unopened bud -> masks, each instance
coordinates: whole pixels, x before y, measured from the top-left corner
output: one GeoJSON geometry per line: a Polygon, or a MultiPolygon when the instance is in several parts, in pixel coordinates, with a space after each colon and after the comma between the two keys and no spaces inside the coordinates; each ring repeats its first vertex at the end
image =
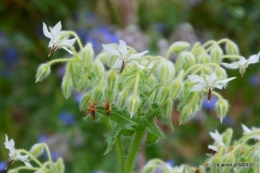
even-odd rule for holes
{"type": "Polygon", "coordinates": [[[226,146],[229,146],[231,143],[232,138],[233,134],[233,129],[229,128],[222,134],[223,142],[223,144],[224,142],[226,146]]]}
{"type": "Polygon", "coordinates": [[[178,58],[175,64],[175,68],[178,70],[179,70],[181,69],[186,70],[195,64],[195,58],[193,54],[189,52],[185,51],[183,51],[178,58]]]}
{"type": "Polygon", "coordinates": [[[108,89],[107,86],[104,90],[104,99],[111,103],[113,100],[115,93],[115,89],[108,89]]]}
{"type": "Polygon", "coordinates": [[[176,99],[180,94],[183,88],[183,81],[181,79],[178,79],[174,80],[171,86],[171,93],[170,93],[171,95],[171,99],[176,99]]]}
{"type": "Polygon", "coordinates": [[[239,55],[239,50],[237,45],[232,41],[228,41],[226,44],[226,47],[225,48],[228,55],[239,55]]]}
{"type": "Polygon", "coordinates": [[[117,80],[118,76],[117,77],[116,69],[112,69],[108,72],[107,79],[107,87],[110,89],[114,89],[117,84],[117,80]]]}
{"type": "Polygon", "coordinates": [[[35,157],[36,159],[37,157],[38,159],[39,155],[40,157],[43,152],[44,146],[41,144],[36,144],[34,145],[33,145],[29,152],[29,153],[35,157]]]}
{"type": "Polygon", "coordinates": [[[94,64],[94,71],[98,78],[101,79],[102,79],[105,73],[104,65],[99,61],[101,60],[96,60],[94,64]]]}
{"type": "Polygon", "coordinates": [[[204,64],[206,64],[210,62],[210,57],[206,52],[205,50],[204,52],[200,54],[199,59],[199,63],[204,64]]]}
{"type": "MultiPolygon", "coordinates": [[[[221,163],[224,163],[228,165],[234,165],[235,161],[235,157],[233,153],[231,153],[227,155],[223,158],[223,162],[221,163]]],[[[230,173],[231,171],[232,168],[233,170],[232,166],[226,166],[221,169],[222,171],[220,172],[226,173],[230,173]]]]}
{"type": "Polygon", "coordinates": [[[125,105],[127,100],[128,92],[126,91],[122,91],[119,95],[118,99],[118,103],[119,109],[122,109],[125,105]]]}
{"type": "Polygon", "coordinates": [[[227,113],[229,108],[229,104],[227,100],[223,99],[219,99],[216,104],[215,107],[216,105],[217,116],[219,117],[221,124],[224,117],[225,117],[227,113]]]}
{"type": "Polygon", "coordinates": [[[161,62],[158,68],[159,68],[160,80],[164,83],[168,81],[171,81],[175,74],[175,70],[174,66],[172,62],[168,60],[165,60],[161,62]]]}
{"type": "Polygon", "coordinates": [[[222,158],[223,158],[222,154],[221,156],[217,154],[213,157],[212,162],[210,168],[211,166],[211,172],[214,173],[220,172],[220,166],[216,166],[216,165],[220,165],[222,162],[222,158]]]}
{"type": "Polygon", "coordinates": [[[164,103],[170,99],[170,93],[169,95],[170,91],[170,84],[168,81],[167,84],[164,85],[164,86],[160,88],[158,94],[157,98],[157,102],[159,105],[163,105],[164,103]]]}
{"type": "Polygon", "coordinates": [[[87,93],[82,97],[80,102],[79,107],[81,111],[85,111],[87,109],[88,105],[88,103],[91,99],[91,97],[92,93],[90,92],[87,93]]]}
{"type": "Polygon", "coordinates": [[[78,91],[81,92],[87,87],[89,79],[88,80],[88,75],[84,75],[83,79],[80,80],[79,85],[78,91]]]}
{"type": "Polygon", "coordinates": [[[108,61],[108,64],[106,64],[110,67],[112,67],[114,64],[118,57],[119,56],[111,56],[108,61]]]}
{"type": "Polygon", "coordinates": [[[217,68],[216,67],[215,73],[216,71],[216,75],[220,78],[218,79],[223,79],[223,80],[228,78],[227,73],[225,69],[221,67],[217,68]]]}
{"type": "Polygon", "coordinates": [[[151,74],[148,79],[149,83],[154,84],[156,81],[156,79],[154,75],[152,74],[151,74]]]}
{"type": "Polygon", "coordinates": [[[211,55],[211,61],[214,63],[220,64],[222,61],[223,52],[221,48],[219,46],[215,46],[212,50],[211,48],[210,57],[211,55]]]}
{"type": "Polygon", "coordinates": [[[169,47],[169,49],[167,53],[169,52],[173,52],[177,54],[181,53],[182,51],[187,50],[190,46],[191,45],[187,42],[183,41],[179,41],[174,43],[169,47]]]}
{"type": "Polygon", "coordinates": [[[105,64],[107,61],[107,53],[103,52],[102,52],[96,56],[96,60],[97,59],[101,61],[101,63],[105,64]]]}
{"type": "Polygon", "coordinates": [[[134,95],[133,95],[131,97],[130,95],[129,102],[129,108],[131,118],[137,111],[140,103],[139,97],[138,99],[138,96],[134,95]]]}
{"type": "Polygon", "coordinates": [[[50,67],[51,66],[47,63],[43,63],[45,64],[42,64],[38,67],[36,75],[36,82],[38,82],[42,80],[47,77],[50,73],[51,72],[50,67]]]}
{"type": "Polygon", "coordinates": [[[83,48],[82,52],[82,56],[83,66],[86,67],[90,66],[91,68],[93,65],[93,60],[94,54],[93,47],[91,43],[87,43],[85,47],[83,48]]]}
{"type": "Polygon", "coordinates": [[[206,173],[206,168],[204,167],[206,166],[200,165],[198,169],[200,171],[197,173],[206,173]]]}
{"type": "Polygon", "coordinates": [[[62,158],[58,158],[58,159],[55,163],[55,167],[58,173],[64,173],[65,169],[64,162],[62,158]]]}
{"type": "Polygon", "coordinates": [[[103,81],[100,81],[99,85],[95,88],[92,94],[92,98],[91,101],[92,99],[94,103],[98,103],[102,97],[103,92],[103,88],[102,84],[103,86],[103,81]]]}
{"type": "Polygon", "coordinates": [[[193,107],[194,106],[189,105],[185,107],[184,107],[182,111],[181,112],[180,119],[179,117],[179,122],[180,124],[184,124],[185,123],[191,119],[195,116],[196,112],[193,107]]]}
{"type": "Polygon", "coordinates": [[[173,105],[173,104],[172,100],[170,100],[166,101],[162,106],[161,104],[160,108],[164,116],[171,116],[171,115],[173,108],[172,109],[173,105]]]}
{"type": "Polygon", "coordinates": [[[80,88],[79,90],[80,87],[80,82],[85,74],[84,73],[84,68],[82,62],[83,61],[78,61],[74,60],[74,61],[69,62],[67,65],[69,69],[70,75],[71,78],[74,86],[79,92],[80,88]]]}
{"type": "Polygon", "coordinates": [[[70,79],[69,74],[65,74],[63,77],[62,82],[62,92],[64,96],[66,99],[70,97],[71,95],[73,84],[71,78],[70,79]]]}

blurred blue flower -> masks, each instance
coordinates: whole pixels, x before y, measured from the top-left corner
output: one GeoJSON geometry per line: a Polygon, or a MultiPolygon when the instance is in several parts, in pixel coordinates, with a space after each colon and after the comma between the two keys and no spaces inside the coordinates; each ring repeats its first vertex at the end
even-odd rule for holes
{"type": "Polygon", "coordinates": [[[4,172],[7,165],[7,162],[3,161],[0,161],[0,173],[4,172]]]}
{"type": "Polygon", "coordinates": [[[76,94],[75,98],[78,104],[79,103],[80,103],[81,100],[84,95],[83,93],[79,93],[77,94],[76,94]]]}
{"type": "Polygon", "coordinates": [[[213,96],[213,98],[212,96],[209,103],[207,98],[204,98],[202,105],[203,108],[208,110],[212,110],[215,109],[215,105],[218,100],[218,98],[213,96]]]}
{"type": "Polygon", "coordinates": [[[87,42],[88,38],[88,34],[90,34],[86,31],[88,30],[78,29],[77,28],[76,32],[80,39],[86,42],[87,42]]]}
{"type": "Polygon", "coordinates": [[[17,51],[13,48],[10,48],[6,50],[4,54],[4,59],[7,65],[13,65],[13,64],[17,63],[18,58],[17,57],[18,53],[17,55],[17,51]]]}
{"type": "Polygon", "coordinates": [[[96,21],[97,19],[97,17],[93,12],[89,11],[85,13],[85,15],[87,19],[88,20],[92,21],[96,21]]]}
{"type": "Polygon", "coordinates": [[[168,160],[166,163],[172,167],[174,167],[175,163],[175,161],[173,160],[168,160]]]}
{"type": "Polygon", "coordinates": [[[224,122],[222,123],[228,126],[231,126],[234,122],[233,118],[228,115],[224,117],[222,122],[224,122]]]}
{"type": "Polygon", "coordinates": [[[248,82],[251,86],[256,87],[258,87],[260,84],[260,79],[259,75],[255,75],[257,74],[253,75],[250,75],[249,79],[248,77],[248,82]]]}
{"type": "Polygon", "coordinates": [[[157,31],[161,33],[163,33],[167,31],[167,25],[163,23],[155,23],[154,25],[153,23],[153,28],[157,31]]]}
{"type": "Polygon", "coordinates": [[[75,121],[75,116],[74,115],[69,113],[66,111],[62,111],[59,116],[59,119],[66,125],[72,125],[75,121]]]}
{"type": "Polygon", "coordinates": [[[48,139],[48,136],[46,134],[42,134],[38,136],[38,142],[41,143],[46,143],[48,139]]]}

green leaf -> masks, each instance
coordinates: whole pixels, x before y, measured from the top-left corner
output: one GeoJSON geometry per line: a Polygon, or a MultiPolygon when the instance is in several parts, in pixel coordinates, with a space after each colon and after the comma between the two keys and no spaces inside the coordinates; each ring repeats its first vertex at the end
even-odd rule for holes
{"type": "Polygon", "coordinates": [[[105,135],[107,143],[108,143],[107,148],[104,154],[105,155],[109,153],[113,148],[116,142],[116,139],[119,134],[120,136],[121,127],[117,125],[114,125],[109,133],[105,135]]]}
{"type": "Polygon", "coordinates": [[[140,120],[140,125],[145,126],[152,132],[150,133],[152,133],[159,137],[164,137],[163,133],[162,132],[156,124],[154,123],[153,118],[149,118],[141,117],[140,120]]]}
{"type": "Polygon", "coordinates": [[[114,111],[110,112],[110,116],[109,114],[110,119],[114,121],[120,126],[122,126],[130,124],[134,126],[138,125],[137,124],[132,118],[131,120],[129,113],[127,111],[123,111],[113,110],[114,111]]]}
{"type": "Polygon", "coordinates": [[[148,133],[147,135],[146,142],[147,145],[150,145],[154,143],[158,140],[158,136],[157,136],[152,133],[148,133]]]}
{"type": "Polygon", "coordinates": [[[174,128],[172,122],[171,116],[166,116],[159,114],[156,115],[157,118],[160,122],[166,124],[173,132],[174,128]]]}

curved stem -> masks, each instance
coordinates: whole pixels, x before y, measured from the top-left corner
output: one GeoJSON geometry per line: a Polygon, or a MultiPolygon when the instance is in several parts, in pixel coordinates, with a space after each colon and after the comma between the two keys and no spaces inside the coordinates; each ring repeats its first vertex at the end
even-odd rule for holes
{"type": "Polygon", "coordinates": [[[73,35],[75,37],[80,48],[80,51],[83,47],[82,44],[77,34],[73,31],[68,31],[66,32],[70,35],[73,35]]]}
{"type": "Polygon", "coordinates": [[[237,144],[242,143],[243,143],[250,139],[251,138],[256,135],[260,135],[260,131],[254,131],[246,135],[241,138],[240,139],[240,140],[235,143],[239,143],[237,144]]]}
{"type": "Polygon", "coordinates": [[[240,59],[242,57],[238,55],[225,55],[223,56],[222,57],[222,58],[226,58],[235,59],[240,59]]]}
{"type": "MultiPolygon", "coordinates": [[[[215,44],[220,44],[225,42],[229,42],[231,40],[224,38],[226,39],[222,39],[220,40],[215,44]]],[[[214,47],[214,45],[210,47],[205,51],[208,52],[214,47]]]]}
{"type": "Polygon", "coordinates": [[[221,68],[217,65],[219,64],[213,63],[208,63],[204,65],[198,64],[193,66],[188,69],[183,76],[183,78],[187,76],[185,75],[188,75],[190,71],[197,67],[199,67],[197,70],[192,73],[192,74],[196,74],[197,73],[204,68],[208,66],[212,66],[217,68],[221,68]]]}
{"type": "Polygon", "coordinates": [[[131,145],[129,153],[127,158],[125,168],[125,172],[123,173],[133,173],[133,168],[135,159],[138,152],[139,147],[141,143],[143,136],[145,133],[145,128],[141,127],[136,131],[136,132],[131,145]]]}
{"type": "Polygon", "coordinates": [[[49,148],[45,143],[42,143],[43,147],[44,146],[48,156],[49,161],[52,162],[52,160],[49,148]]]}
{"type": "MultiPolygon", "coordinates": [[[[214,91],[212,91],[212,94],[216,96],[216,98],[217,96],[219,100],[223,99],[221,95],[214,91]]],[[[207,90],[207,92],[208,92],[208,91],[207,90]]]]}
{"type": "Polygon", "coordinates": [[[66,62],[72,61],[74,59],[72,58],[62,58],[58,59],[55,59],[51,61],[50,61],[46,64],[51,65],[55,63],[66,62]]]}
{"type": "Polygon", "coordinates": [[[21,149],[18,150],[18,151],[27,155],[37,164],[40,166],[42,166],[42,162],[41,164],[32,154],[25,150],[21,149]]]}
{"type": "Polygon", "coordinates": [[[132,94],[136,96],[137,94],[138,86],[139,82],[140,74],[137,74],[137,76],[135,80],[134,93],[132,94]]]}
{"type": "MultiPolygon", "coordinates": [[[[30,168],[26,166],[23,166],[13,169],[12,170],[16,170],[14,171],[19,172],[21,170],[27,170],[36,171],[39,169],[37,168],[30,168]]],[[[12,172],[13,171],[11,171],[11,172],[12,172]]]]}

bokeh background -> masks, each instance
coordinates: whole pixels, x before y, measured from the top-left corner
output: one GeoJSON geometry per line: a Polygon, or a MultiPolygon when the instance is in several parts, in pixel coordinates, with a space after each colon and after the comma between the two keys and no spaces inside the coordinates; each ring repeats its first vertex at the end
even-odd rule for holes
{"type": "MultiPolygon", "coordinates": [[[[85,112],[79,112],[78,103],[82,95],[75,92],[72,97],[66,100],[63,96],[60,88],[61,78],[64,72],[63,64],[57,64],[52,67],[52,74],[43,82],[35,83],[35,75],[37,67],[50,59],[68,56],[64,50],[56,51],[52,56],[48,57],[49,49],[47,45],[49,40],[44,37],[42,30],[42,21],[49,26],[54,26],[58,21],[62,22],[63,29],[74,30],[80,37],[83,43],[92,42],[96,53],[102,50],[101,43],[118,43],[118,39],[122,39],[139,51],[148,50],[154,55],[164,55],[169,45],[176,41],[183,40],[192,43],[199,41],[203,43],[211,39],[218,40],[222,38],[230,38],[238,44],[242,55],[247,57],[260,51],[260,0],[227,0],[223,1],[205,0],[107,0],[79,0],[75,1],[49,0],[40,1],[36,0],[0,0],[0,172],[4,172],[4,168],[9,155],[3,144],[5,133],[16,141],[16,147],[29,149],[35,142],[47,142],[51,148],[53,158],[64,157],[67,172],[79,173],[104,171],[112,173],[116,171],[116,161],[114,152],[103,156],[106,146],[104,135],[107,131],[103,124],[91,121],[84,121],[85,112]]],[[[234,140],[242,134],[241,123],[251,126],[260,127],[260,102],[259,98],[260,80],[260,63],[250,66],[241,80],[238,70],[228,72],[229,76],[235,76],[239,78],[231,82],[226,90],[221,90],[221,94],[229,101],[231,106],[228,115],[221,124],[214,110],[215,97],[209,104],[205,99],[203,107],[195,119],[184,125],[178,126],[178,112],[173,112],[173,123],[175,128],[173,132],[161,125],[168,138],[159,140],[156,144],[142,149],[139,158],[139,166],[152,158],[160,158],[175,166],[184,162],[195,166],[203,163],[208,151],[206,146],[213,142],[208,133],[217,129],[221,132],[230,127],[234,129],[234,140]]],[[[171,60],[176,61],[174,55],[171,60]]]]}

